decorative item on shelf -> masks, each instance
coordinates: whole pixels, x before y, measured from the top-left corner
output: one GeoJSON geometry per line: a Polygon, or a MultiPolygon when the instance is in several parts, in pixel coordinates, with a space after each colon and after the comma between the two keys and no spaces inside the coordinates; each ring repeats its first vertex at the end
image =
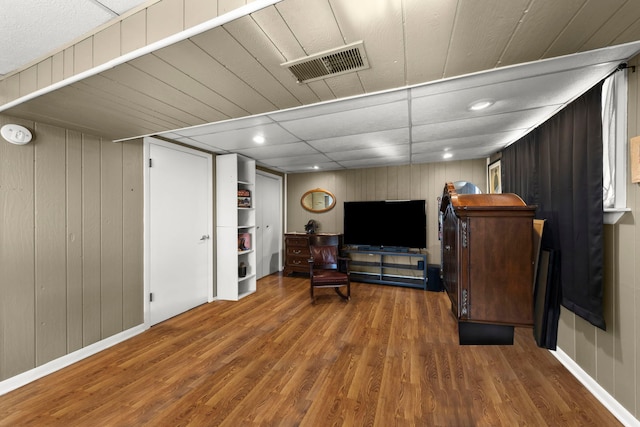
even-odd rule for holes
{"type": "Polygon", "coordinates": [[[251,249],[251,237],[250,233],[239,233],[238,236],[238,250],[241,251],[246,251],[251,249]]]}
{"type": "Polygon", "coordinates": [[[307,234],[315,234],[317,230],[319,227],[318,223],[314,220],[312,219],[308,221],[308,222],[305,226],[305,230],[307,234]]]}
{"type": "Polygon", "coordinates": [[[245,263],[244,262],[240,262],[238,266],[238,276],[241,278],[245,277],[247,273],[247,267],[245,263]]]}
{"type": "Polygon", "coordinates": [[[249,208],[251,207],[251,194],[250,190],[244,189],[240,189],[237,191],[238,203],[238,207],[249,208]]]}

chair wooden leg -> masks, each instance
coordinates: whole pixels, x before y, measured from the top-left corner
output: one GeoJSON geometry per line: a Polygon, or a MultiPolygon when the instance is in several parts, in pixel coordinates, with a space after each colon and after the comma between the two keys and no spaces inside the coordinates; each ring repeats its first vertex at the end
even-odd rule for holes
{"type": "Polygon", "coordinates": [[[315,301],[314,289],[312,285],[310,287],[310,291],[311,303],[314,304],[315,304],[316,300],[315,301]]]}
{"type": "Polygon", "coordinates": [[[350,299],[350,288],[351,287],[347,286],[347,295],[343,294],[339,287],[334,288],[335,292],[345,301],[349,301],[350,299]]]}

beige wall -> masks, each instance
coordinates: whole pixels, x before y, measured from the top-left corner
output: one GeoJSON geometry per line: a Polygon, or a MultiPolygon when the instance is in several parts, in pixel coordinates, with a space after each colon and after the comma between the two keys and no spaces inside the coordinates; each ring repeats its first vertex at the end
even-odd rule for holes
{"type": "Polygon", "coordinates": [[[0,126],[9,123],[21,124],[33,130],[36,138],[29,145],[17,146],[0,139],[0,291],[0,381],[9,378],[137,325],[143,324],[143,204],[142,141],[119,144],[69,130],[0,115],[0,126]]]}
{"type": "Polygon", "coordinates": [[[311,218],[320,222],[320,232],[343,232],[343,202],[348,201],[411,199],[425,199],[427,214],[427,236],[428,264],[440,264],[440,246],[437,233],[438,221],[438,213],[437,198],[442,195],[445,182],[463,180],[473,182],[484,192],[486,188],[486,160],[454,161],[426,164],[321,172],[287,175],[287,213],[286,230],[290,232],[304,232],[304,226],[311,218]],[[320,187],[333,193],[336,198],[336,208],[324,213],[312,213],[302,208],[300,200],[305,191],[320,187]]]}
{"type": "MultiPolygon", "coordinates": [[[[636,418],[640,418],[640,322],[640,226],[637,221],[640,216],[640,184],[632,184],[628,179],[627,189],[627,206],[633,210],[625,214],[617,225],[605,225],[604,232],[604,310],[607,332],[594,327],[584,320],[563,308],[561,312],[558,337],[558,346],[636,418]]],[[[640,72],[629,72],[628,138],[640,135],[640,72]]],[[[632,65],[640,66],[640,61],[636,58],[632,65]]]]}

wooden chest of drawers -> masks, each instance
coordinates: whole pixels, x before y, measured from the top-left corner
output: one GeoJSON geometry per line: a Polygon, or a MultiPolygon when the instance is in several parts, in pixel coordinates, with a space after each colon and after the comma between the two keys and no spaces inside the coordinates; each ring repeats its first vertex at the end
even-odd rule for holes
{"type": "MultiPolygon", "coordinates": [[[[308,235],[304,233],[285,233],[285,259],[284,274],[289,275],[293,273],[301,273],[308,274],[309,270],[308,260],[310,256],[308,235]]],[[[329,233],[320,233],[318,234],[331,235],[336,235],[329,233]]]]}

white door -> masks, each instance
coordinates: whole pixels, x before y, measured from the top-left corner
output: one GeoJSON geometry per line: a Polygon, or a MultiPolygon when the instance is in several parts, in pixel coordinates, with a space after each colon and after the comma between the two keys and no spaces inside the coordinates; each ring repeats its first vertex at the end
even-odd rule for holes
{"type": "Polygon", "coordinates": [[[211,237],[212,217],[212,182],[211,155],[154,139],[149,145],[148,151],[150,160],[148,179],[148,232],[147,249],[148,253],[149,321],[152,325],[186,311],[207,301],[212,284],[212,241],[211,237]]]}
{"type": "Polygon", "coordinates": [[[281,231],[281,207],[282,203],[281,198],[281,178],[274,175],[258,172],[256,175],[256,227],[257,251],[256,257],[257,263],[257,279],[278,271],[281,264],[280,258],[282,234],[281,231]]]}

